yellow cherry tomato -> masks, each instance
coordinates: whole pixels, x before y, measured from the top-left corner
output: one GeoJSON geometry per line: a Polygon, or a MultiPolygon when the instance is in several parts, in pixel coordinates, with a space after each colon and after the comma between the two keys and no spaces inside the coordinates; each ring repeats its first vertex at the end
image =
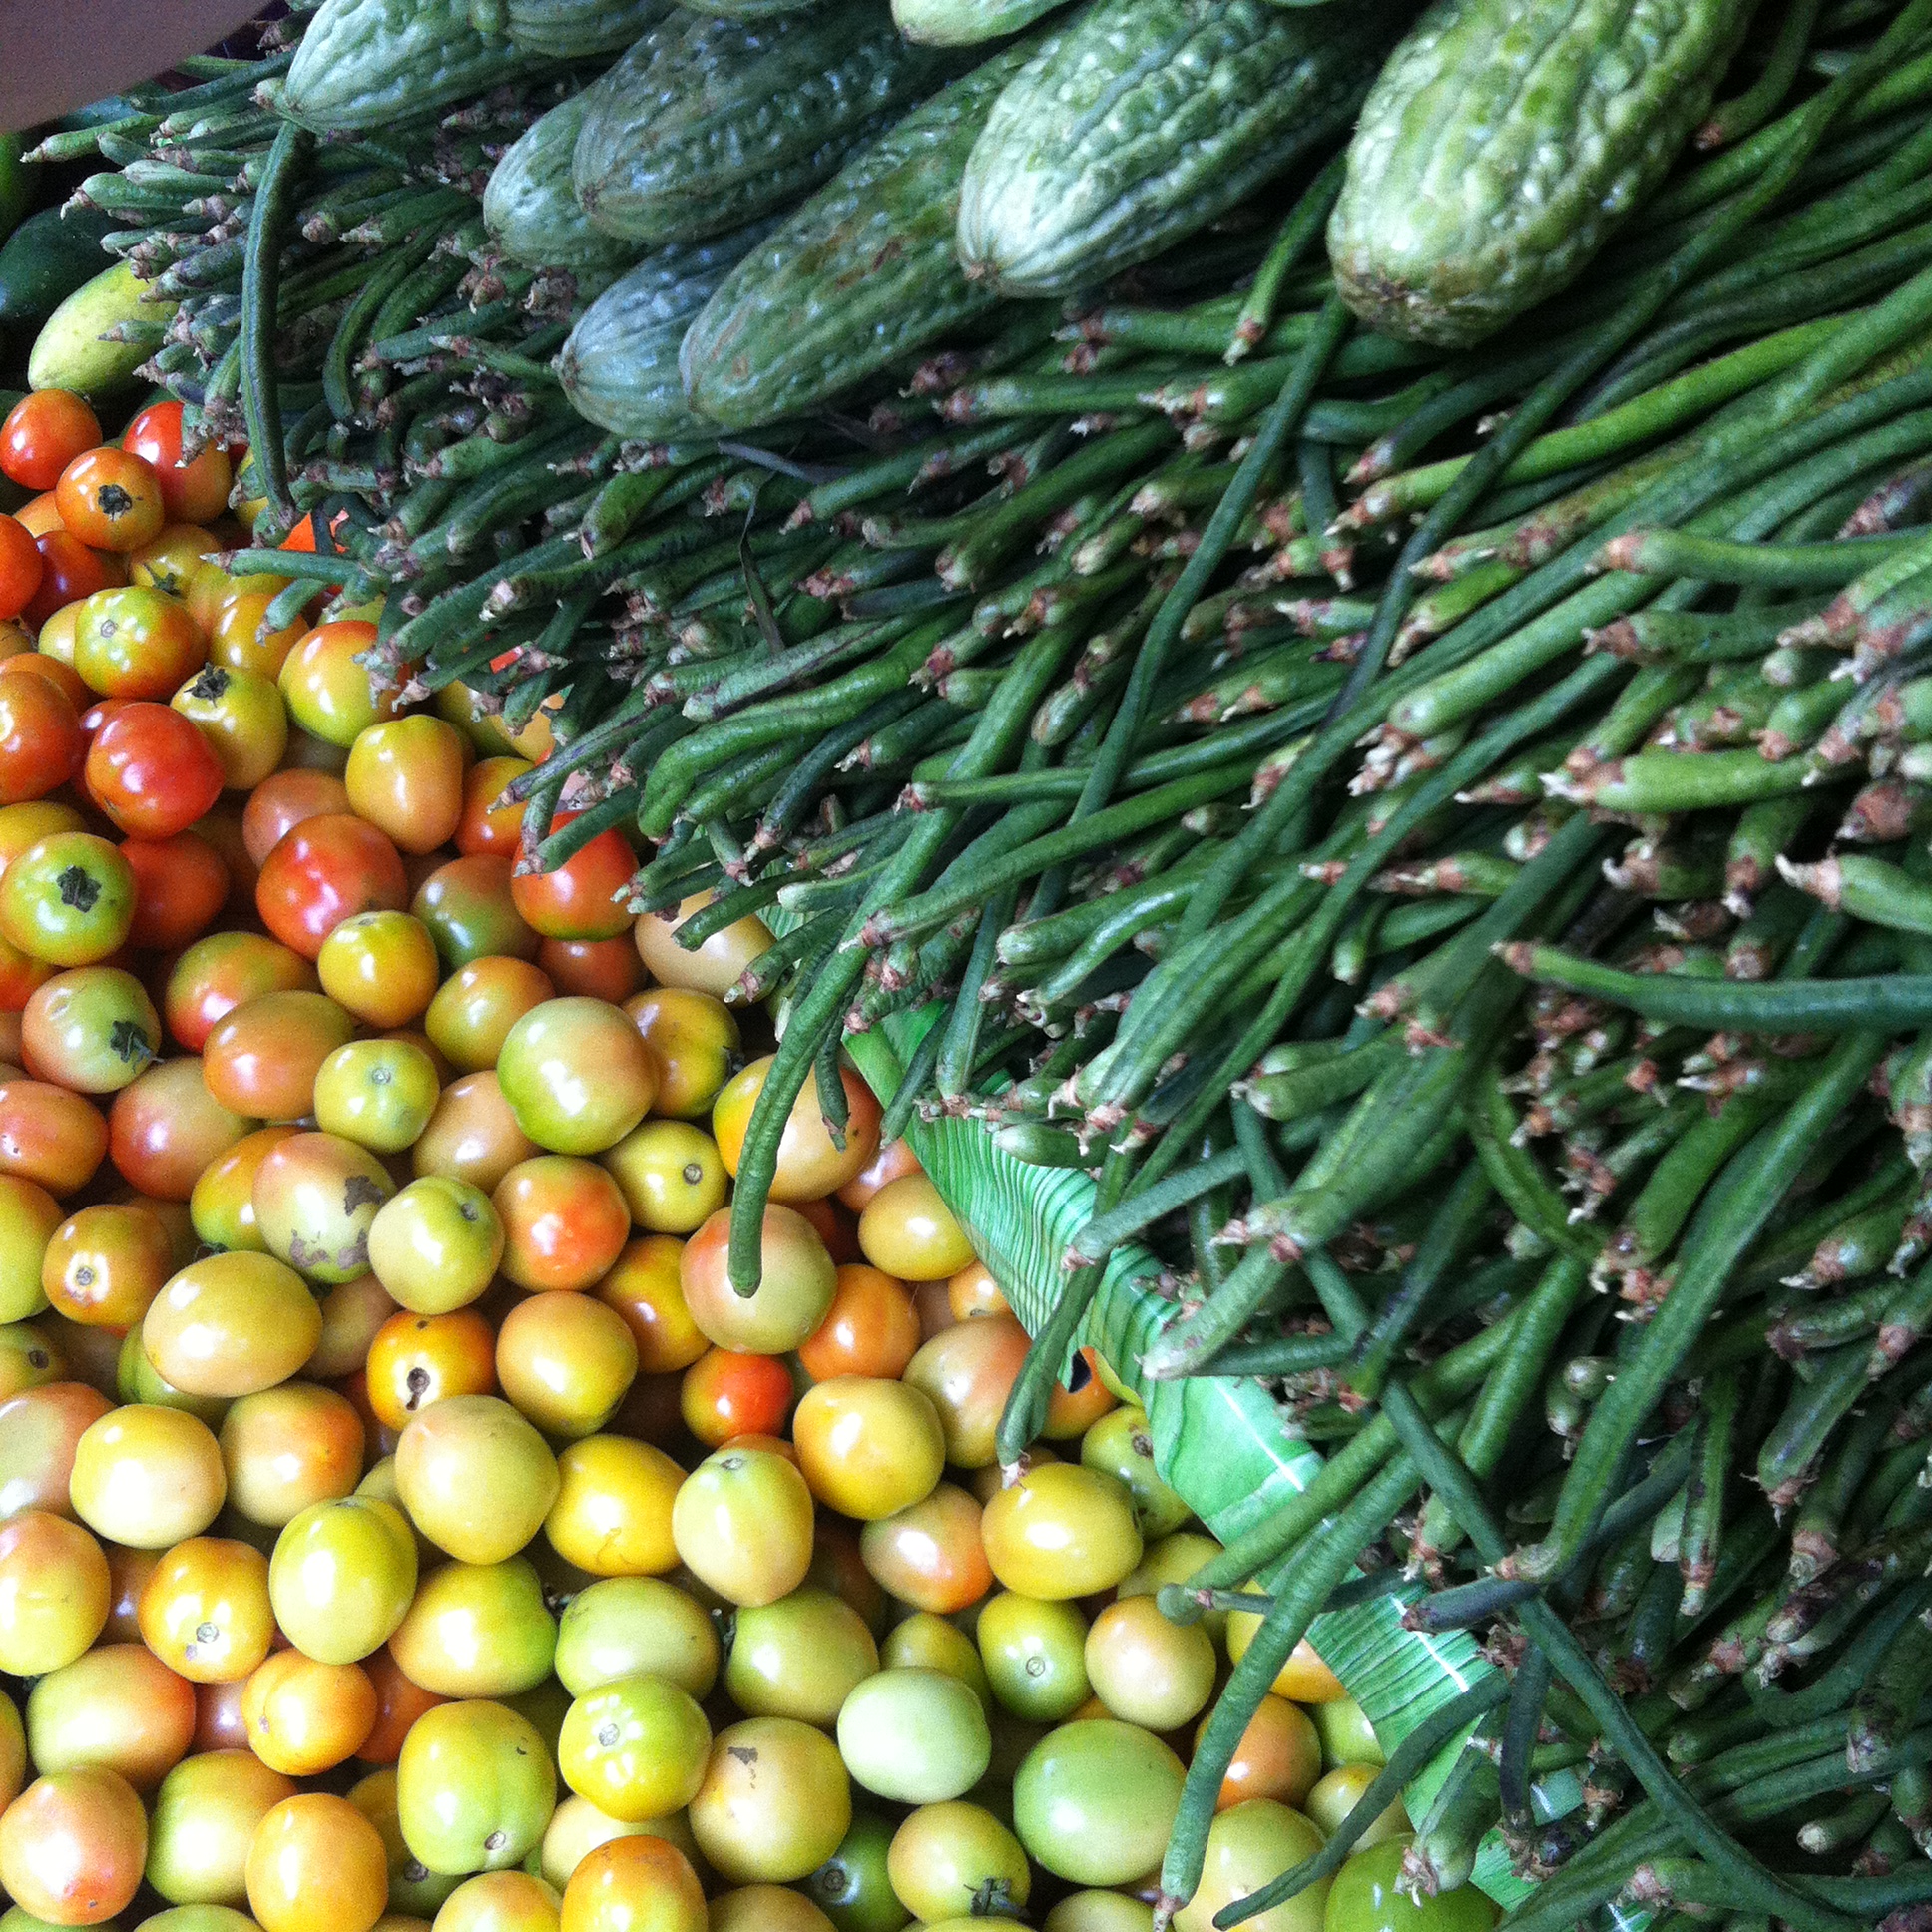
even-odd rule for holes
{"type": "Polygon", "coordinates": [[[1116,1479],[1080,1465],[1055,1462],[1033,1467],[1015,1483],[1002,1488],[985,1507],[981,1529],[988,1563],[1002,1586],[1024,1595],[1054,1601],[1088,1596],[1117,1586],[1141,1559],[1143,1546],[1126,1486],[1116,1479]]]}
{"type": "Polygon", "coordinates": [[[883,1271],[903,1279],[917,1281],[946,1279],[967,1267],[975,1258],[969,1241],[929,1179],[921,1173],[894,1179],[875,1194],[860,1214],[858,1241],[866,1259],[883,1271]]]}

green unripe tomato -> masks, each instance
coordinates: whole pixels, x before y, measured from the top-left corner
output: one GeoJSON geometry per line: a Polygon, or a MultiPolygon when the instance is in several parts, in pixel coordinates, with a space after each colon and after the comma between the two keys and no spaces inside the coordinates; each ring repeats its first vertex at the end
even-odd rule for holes
{"type": "Polygon", "coordinates": [[[453,1176],[430,1175],[417,1178],[379,1208],[369,1229],[368,1256],[371,1268],[394,1301],[413,1312],[426,1315],[445,1314],[476,1300],[490,1287],[503,1253],[505,1238],[501,1220],[487,1192],[453,1176]]]}
{"type": "Polygon", "coordinates": [[[1089,1628],[1078,1608],[1070,1602],[1033,1599],[1003,1591],[986,1600],[980,1611],[975,1634],[992,1692],[1006,1710],[1029,1721],[1051,1724],[1066,1720],[1091,1694],[1084,1653],[1089,1628]]]}
{"type": "Polygon", "coordinates": [[[555,1805],[556,1787],[551,1755],[542,1735],[528,1719],[500,1702],[473,1700],[437,1705],[419,1716],[405,1738],[397,1766],[397,1820],[411,1854],[431,1872],[460,1875],[518,1865],[539,1846],[555,1805]]]}
{"type": "MultiPolygon", "coordinates": [[[[1286,1869],[1317,1853],[1323,1842],[1321,1832],[1307,1818],[1272,1799],[1252,1799],[1218,1813],[1209,1829],[1202,1880],[1192,1900],[1176,1915],[1177,1932],[1212,1932],[1214,1916],[1235,1898],[1246,1896],[1286,1869]]],[[[1323,1932],[1324,1909],[1331,1881],[1322,1880],[1249,1921],[1260,1932],[1323,1932]]]]}
{"type": "Polygon", "coordinates": [[[1104,1887],[1125,1885],[1158,1866],[1166,1850],[1179,1806],[1185,1771],[1177,1754],[1152,1733],[1116,1719],[1084,1719],[1061,1726],[1040,1741],[1021,1764],[1013,1787],[1014,1826],[1031,1856],[1053,1873],[1081,1885],[1104,1887]]]}
{"type": "Polygon", "coordinates": [[[412,1145],[429,1123],[441,1091],[434,1064],[422,1049],[410,1041],[379,1038],[350,1042],[330,1053],[316,1074],[313,1109],[319,1128],[379,1153],[399,1153],[412,1145]]]}
{"type": "Polygon", "coordinates": [[[1351,1697],[1307,1707],[1321,1742],[1323,1769],[1332,1769],[1339,1765],[1361,1763],[1379,1767],[1386,1762],[1386,1756],[1361,1706],[1351,1697]]]}
{"type": "Polygon", "coordinates": [[[1153,1932],[1153,1906],[1119,1892],[1090,1890],[1071,1894],[1056,1905],[1043,1922],[1043,1932],[1153,1932]]]}
{"type": "Polygon", "coordinates": [[[858,1613],[830,1592],[807,1585],[765,1607],[746,1606],[737,1612],[724,1677],[725,1690],[745,1714],[790,1716],[821,1725],[832,1725],[849,1693],[879,1670],[878,1647],[858,1613]]]}
{"type": "Polygon", "coordinates": [[[960,1796],[980,1780],[991,1759],[991,1736],[985,1713],[969,1686],[937,1670],[885,1670],[865,1680],[848,1695],[837,1717],[839,1751],[856,1783],[901,1803],[923,1804],[960,1796]]]}
{"type": "Polygon", "coordinates": [[[874,1813],[859,1813],[833,1856],[799,1883],[799,1888],[832,1922],[838,1932],[900,1932],[912,1916],[893,1889],[889,1871],[889,1849],[895,1832],[891,1823],[874,1813]]]}
{"type": "Polygon", "coordinates": [[[1500,1915],[1496,1904],[1470,1884],[1415,1901],[1397,1888],[1407,1837],[1395,1837],[1352,1855],[1336,1875],[1329,1889],[1320,1932],[1491,1932],[1500,1915]]]}
{"type": "Polygon", "coordinates": [[[904,1819],[892,1841],[888,1864],[895,1891],[923,1922],[957,1915],[1000,1916],[1024,1908],[1030,1894],[1031,1870],[1024,1848],[1010,1830],[982,1806],[959,1801],[924,1804],[904,1819]]]}
{"type": "Polygon", "coordinates": [[[401,1624],[417,1591],[417,1549],[409,1523],[400,1508],[376,1497],[360,1494],[316,1503],[299,1512],[279,1532],[269,1566],[269,1599],[278,1625],[297,1649],[325,1664],[355,1663],[381,1647],[401,1624]]]}
{"type": "Polygon", "coordinates": [[[508,1697],[536,1688],[551,1674],[557,1627],[546,1604],[540,1578],[528,1559],[513,1557],[492,1565],[444,1564],[423,1576],[408,1612],[389,1641],[393,1657],[406,1676],[424,1690],[449,1697],[508,1697]]]}
{"type": "Polygon", "coordinates": [[[1185,1502],[1156,1472],[1151,1425],[1145,1411],[1135,1405],[1124,1405],[1093,1422],[1082,1439],[1080,1459],[1084,1465],[1118,1478],[1128,1489],[1136,1522],[1146,1543],[1179,1530],[1194,1514],[1185,1502]]]}
{"type": "Polygon", "coordinates": [[[699,1700],[709,1696],[719,1674],[720,1646],[715,1625],[691,1594],[660,1578],[630,1577],[599,1580],[574,1594],[560,1619],[554,1667],[558,1678],[573,1696],[580,1697],[597,1687],[636,1672],[649,1672],[674,1684],[699,1700]]]}
{"type": "Polygon", "coordinates": [[[693,1698],[676,1685],[648,1673],[635,1673],[594,1689],[571,1704],[558,1740],[558,1762],[566,1783],[608,1815],[626,1822],[640,1822],[669,1815],[687,1806],[703,1781],[712,1739],[710,1724],[693,1698]]]}
{"type": "MultiPolygon", "coordinates": [[[[1362,1763],[1341,1765],[1321,1776],[1308,1793],[1301,1807],[1327,1837],[1331,1837],[1358,1803],[1377,1773],[1377,1766],[1362,1763]]],[[[1395,1836],[1408,1833],[1412,1828],[1402,1798],[1396,1797],[1356,1842],[1356,1851],[1365,1850],[1395,1836]]]]}

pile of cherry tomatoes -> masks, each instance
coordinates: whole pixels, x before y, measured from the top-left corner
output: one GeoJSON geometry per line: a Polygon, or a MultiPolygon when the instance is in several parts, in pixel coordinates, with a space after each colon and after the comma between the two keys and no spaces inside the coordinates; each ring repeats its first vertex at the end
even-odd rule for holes
{"type": "MultiPolygon", "coordinates": [[[[878,1104],[850,1071],[841,1141],[808,1086],[783,1136],[757,1292],[738,1297],[724,1273],[730,1180],[767,1062],[725,996],[770,936],[752,919],[691,948],[621,904],[637,856],[610,830],[552,874],[518,874],[521,810],[502,793],[549,750],[544,718],[514,741],[462,686],[411,712],[365,672],[366,618],[264,623],[287,579],[210,561],[247,538],[227,516],[234,454],[214,446],[183,463],[178,405],[145,408],[115,445],[80,399],[53,391],[26,398],[0,426],[0,472],[35,496],[0,521],[0,1932],[120,1921],[195,1932],[870,1932],[1004,1915],[1057,1932],[1144,1930],[1193,1735],[1252,1619],[1170,1625],[1152,1595],[1215,1548],[1156,1472],[1146,1418],[1089,1355],[1024,1471],[995,1467],[994,1426],[1027,1349],[1024,1331],[904,1144],[878,1145],[878,1104]]],[[[1317,1846],[1380,1762],[1361,1713],[1304,1646],[1241,1743],[1184,1932],[1317,1846]]],[[[1489,1924],[1473,1892],[1414,1909],[1394,1894],[1399,1806],[1335,1881],[1251,1922],[1266,1932],[1489,1924]]]]}

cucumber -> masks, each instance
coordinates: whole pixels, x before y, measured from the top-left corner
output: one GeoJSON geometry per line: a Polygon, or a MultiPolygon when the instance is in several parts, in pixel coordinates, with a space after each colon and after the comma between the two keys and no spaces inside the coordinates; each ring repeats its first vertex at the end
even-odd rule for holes
{"type": "Polygon", "coordinates": [[[960,183],[968,154],[1000,91],[1025,63],[1035,42],[1027,41],[993,56],[856,153],[839,174],[738,264],[696,318],[680,352],[687,395],[701,415],[729,428],[750,428],[814,407],[994,305],[998,297],[987,283],[967,280],[952,251],[960,183]]]}
{"type": "Polygon", "coordinates": [[[1327,237],[1337,284],[1352,310],[1375,328],[1408,339],[1457,347],[1479,339],[1575,279],[1616,228],[1652,192],[1702,117],[1749,21],[1753,0],[1436,0],[1391,57],[1364,105],[1327,237]]]}
{"type": "Polygon", "coordinates": [[[585,117],[587,97],[580,92],[544,114],[502,155],[491,175],[482,202],[483,219],[492,238],[507,255],[527,265],[592,271],[624,269],[636,258],[636,246],[593,228],[576,201],[571,186],[571,157],[585,117]]]}
{"type": "Polygon", "coordinates": [[[1029,26],[1036,19],[1062,4],[1064,0],[892,0],[893,16],[902,33],[915,42],[936,45],[966,45],[1001,38],[1029,26]]]}
{"type": "Polygon", "coordinates": [[[488,39],[472,26],[469,0],[325,0],[313,16],[275,100],[276,108],[303,125],[320,131],[373,130],[460,98],[543,73],[544,66],[512,41],[488,39]]]}
{"type": "Polygon", "coordinates": [[[688,14],[650,31],[587,93],[590,103],[574,156],[573,179],[579,201],[597,228],[656,247],[728,232],[792,201],[831,176],[847,152],[937,81],[940,57],[906,44],[893,26],[884,0],[863,1],[753,25],[688,14]]]}
{"type": "Polygon", "coordinates": [[[40,172],[38,165],[22,162],[24,144],[18,134],[0,133],[0,239],[8,238],[32,206],[40,172]]]}
{"type": "Polygon", "coordinates": [[[46,208],[26,218],[0,247],[0,326],[39,327],[66,298],[108,263],[100,245],[101,238],[120,225],[119,219],[95,210],[76,210],[64,216],[58,208],[46,208]]]}
{"type": "Polygon", "coordinates": [[[771,227],[764,224],[716,241],[665,249],[639,264],[597,298],[575,326],[554,364],[573,407],[589,421],[623,436],[653,441],[704,439],[717,429],[690,410],[679,369],[679,349],[690,323],[731,269],[771,227]]]}
{"type": "Polygon", "coordinates": [[[541,54],[570,59],[617,52],[627,47],[672,11],[672,0],[508,0],[507,32],[516,45],[541,54]]]}
{"type": "Polygon", "coordinates": [[[40,330],[29,355],[28,379],[31,389],[68,388],[89,397],[110,395],[130,379],[153,351],[150,346],[105,341],[104,332],[125,320],[166,325],[179,305],[171,301],[146,302],[141,299],[147,285],[137,279],[131,265],[123,259],[104,269],[62,301],[40,330]]]}
{"type": "Polygon", "coordinates": [[[1348,123],[1404,17],[1389,0],[1366,0],[1354,6],[1283,10],[1263,0],[1096,0],[1045,45],[1004,93],[972,152],[961,193],[958,245],[967,272],[1011,293],[1051,294],[1078,290],[1157,253],[1219,216],[1348,123]]]}

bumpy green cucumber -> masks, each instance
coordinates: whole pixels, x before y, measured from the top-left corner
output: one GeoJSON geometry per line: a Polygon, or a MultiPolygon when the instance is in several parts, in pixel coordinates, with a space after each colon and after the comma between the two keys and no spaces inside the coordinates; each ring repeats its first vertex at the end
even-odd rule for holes
{"type": "Polygon", "coordinates": [[[622,269],[636,258],[636,246],[593,228],[574,198],[571,179],[572,154],[585,117],[586,97],[580,92],[543,115],[501,157],[491,175],[483,200],[483,220],[503,252],[528,265],[593,271],[622,269]]]}
{"type": "Polygon", "coordinates": [[[770,229],[767,224],[707,242],[665,249],[642,262],[605,291],[580,318],[554,363],[567,394],[580,415],[619,435],[653,441],[688,441],[716,434],[716,426],[692,414],[679,369],[679,350],[689,325],[728,272],[770,229]]]}
{"type": "Polygon", "coordinates": [[[472,24],[468,0],[323,0],[304,36],[278,94],[278,107],[303,125],[323,131],[375,129],[396,120],[533,74],[532,55],[512,42],[485,38],[472,24]]]}
{"type": "Polygon", "coordinates": [[[519,46],[541,54],[572,60],[625,49],[671,11],[672,0],[508,0],[506,19],[508,36],[519,46]]]}
{"type": "Polygon", "coordinates": [[[893,0],[893,16],[901,31],[913,41],[937,45],[967,45],[1002,37],[1022,29],[1060,4],[1063,0],[893,0]]]}
{"type": "Polygon", "coordinates": [[[1575,278],[1618,225],[1650,194],[1702,117],[1750,18],[1751,0],[1436,0],[1391,57],[1364,105],[1328,238],[1337,282],[1352,309],[1377,328],[1414,340],[1458,346],[1479,339],[1575,278]]]}
{"type": "Polygon", "coordinates": [[[1068,293],[1149,257],[1217,217],[1347,123],[1403,19],[1391,0],[1283,11],[1264,0],[1097,0],[1042,49],[1003,94],[972,152],[961,193],[958,244],[967,271],[1010,293],[1068,293]]]}
{"type": "Polygon", "coordinates": [[[593,89],[572,167],[578,201],[598,228],[651,246],[728,232],[796,198],[831,177],[848,151],[937,80],[937,56],[906,44],[893,26],[884,0],[844,0],[828,9],[751,24],[685,14],[649,31],[593,89]]]}
{"type": "Polygon", "coordinates": [[[839,174],[738,264],[693,323],[680,357],[687,392],[699,413],[727,428],[748,428],[814,407],[995,304],[989,284],[969,282],[952,251],[959,188],[968,153],[997,97],[1037,42],[1002,51],[925,103],[852,157],[839,174]]]}

